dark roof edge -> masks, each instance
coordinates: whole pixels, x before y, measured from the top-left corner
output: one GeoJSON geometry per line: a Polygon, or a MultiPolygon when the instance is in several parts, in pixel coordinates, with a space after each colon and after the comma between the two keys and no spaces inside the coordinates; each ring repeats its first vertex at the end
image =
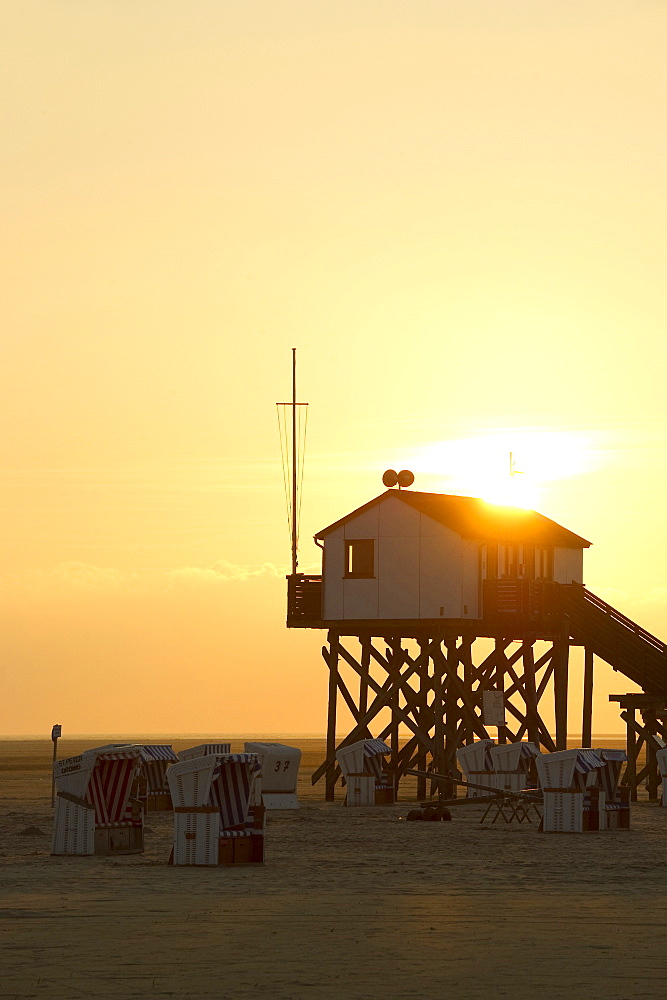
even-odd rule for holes
{"type": "MultiPolygon", "coordinates": [[[[421,493],[417,491],[387,489],[386,491],[316,533],[313,537],[320,540],[331,532],[380,502],[389,495],[394,496],[416,509],[419,509],[418,505],[408,498],[422,496],[432,497],[445,496],[449,497],[458,496],[454,494],[439,494],[421,493]]],[[[589,548],[593,543],[571,531],[545,515],[531,509],[526,509],[541,521],[546,522],[572,539],[573,544],[555,547],[589,548]]],[[[434,520],[440,520],[430,512],[420,511],[434,520]]],[[[460,499],[479,501],[483,498],[465,497],[460,499]]],[[[489,504],[491,507],[500,505],[489,504]]]]}
{"type": "Polygon", "coordinates": [[[330,525],[322,529],[313,536],[316,539],[321,538],[332,531],[373,506],[389,494],[398,494],[400,491],[391,489],[384,492],[338,520],[330,525]]]}

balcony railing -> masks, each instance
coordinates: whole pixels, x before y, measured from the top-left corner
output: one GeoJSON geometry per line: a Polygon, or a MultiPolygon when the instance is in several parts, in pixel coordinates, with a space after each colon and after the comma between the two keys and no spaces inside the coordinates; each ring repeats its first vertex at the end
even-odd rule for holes
{"type": "Polygon", "coordinates": [[[485,620],[510,617],[515,620],[536,621],[549,617],[558,612],[555,602],[554,584],[549,581],[515,580],[484,580],[483,585],[483,616],[485,620]]]}
{"type": "Polygon", "coordinates": [[[295,574],[287,577],[288,588],[287,627],[302,627],[317,626],[322,620],[322,575],[295,574]]]}

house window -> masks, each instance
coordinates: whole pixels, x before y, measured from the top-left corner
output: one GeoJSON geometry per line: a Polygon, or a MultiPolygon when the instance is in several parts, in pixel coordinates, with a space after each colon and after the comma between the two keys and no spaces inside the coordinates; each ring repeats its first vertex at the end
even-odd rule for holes
{"type": "Polygon", "coordinates": [[[516,579],[517,574],[516,551],[515,546],[507,544],[498,544],[498,557],[497,574],[499,579],[516,579]]]}
{"type": "Polygon", "coordinates": [[[374,539],[355,539],[346,541],[345,564],[345,578],[374,578],[374,539]]]}
{"type": "Polygon", "coordinates": [[[551,580],[553,576],[553,553],[551,549],[542,547],[536,547],[534,556],[535,580],[551,580]]]}

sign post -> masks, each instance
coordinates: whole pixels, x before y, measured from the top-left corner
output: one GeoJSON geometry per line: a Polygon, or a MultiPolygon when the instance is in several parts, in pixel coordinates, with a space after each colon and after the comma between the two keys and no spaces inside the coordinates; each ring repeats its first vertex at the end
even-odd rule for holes
{"type": "Polygon", "coordinates": [[[52,727],[51,737],[53,742],[52,782],[51,799],[52,809],[55,805],[55,766],[57,754],[57,741],[62,732],[62,725],[57,724],[52,727]]]}
{"type": "Polygon", "coordinates": [[[482,692],[483,712],[483,724],[486,726],[495,726],[500,728],[505,726],[505,715],[504,692],[500,690],[487,690],[482,692]]]}

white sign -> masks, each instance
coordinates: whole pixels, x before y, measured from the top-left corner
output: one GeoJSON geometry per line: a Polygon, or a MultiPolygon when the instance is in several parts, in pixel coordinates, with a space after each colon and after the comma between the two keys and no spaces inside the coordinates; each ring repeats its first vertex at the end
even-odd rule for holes
{"type": "Polygon", "coordinates": [[[51,737],[53,741],[61,737],[62,731],[62,725],[53,725],[51,737]]]}
{"type": "Polygon", "coordinates": [[[482,692],[482,700],[483,720],[484,726],[497,726],[501,727],[505,726],[505,715],[504,692],[499,690],[488,690],[482,692]]]}

